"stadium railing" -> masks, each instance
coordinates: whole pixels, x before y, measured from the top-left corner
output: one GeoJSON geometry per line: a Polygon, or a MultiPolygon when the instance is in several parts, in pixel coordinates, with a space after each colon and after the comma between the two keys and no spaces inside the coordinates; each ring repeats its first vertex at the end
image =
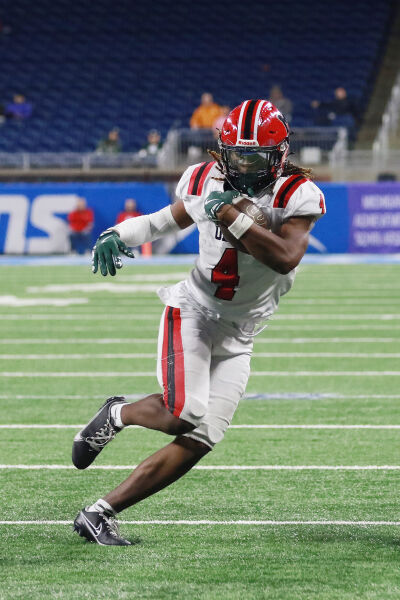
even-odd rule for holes
{"type": "Polygon", "coordinates": [[[387,156],[389,152],[391,136],[397,131],[400,118],[400,72],[399,72],[394,83],[388,103],[382,116],[382,123],[379,129],[373,144],[373,151],[375,156],[387,156]]]}
{"type": "MultiPolygon", "coordinates": [[[[111,154],[66,152],[58,153],[45,152],[31,153],[8,153],[0,152],[0,178],[4,181],[24,180],[29,181],[42,180],[47,177],[51,180],[62,177],[73,177],[78,180],[117,180],[176,181],[187,165],[210,159],[206,148],[218,149],[217,141],[208,130],[194,137],[191,129],[174,129],[169,133],[163,148],[158,157],[143,157],[136,153],[125,153],[111,154]]],[[[316,179],[332,181],[373,181],[383,172],[390,172],[400,179],[400,150],[391,149],[390,152],[379,150],[348,150],[347,133],[344,128],[295,128],[290,143],[295,153],[293,161],[306,166],[312,166],[316,179]]]]}
{"type": "MultiPolygon", "coordinates": [[[[291,150],[305,162],[317,164],[327,163],[330,159],[332,153],[338,157],[347,151],[348,145],[348,135],[345,127],[307,127],[305,128],[292,128],[290,138],[291,150]]],[[[208,159],[207,149],[218,150],[217,136],[210,130],[196,130],[180,128],[170,130],[159,158],[159,164],[165,168],[172,168],[183,167],[208,159]]]]}
{"type": "MultiPolygon", "coordinates": [[[[0,152],[0,170],[9,169],[28,171],[34,171],[38,169],[77,169],[85,172],[103,169],[152,169],[173,170],[182,169],[191,164],[209,159],[208,149],[218,150],[217,138],[211,130],[172,129],[168,134],[162,150],[156,155],[143,156],[142,152],[109,154],[96,152],[18,152],[12,153],[0,152]]],[[[347,152],[347,130],[343,127],[336,128],[328,127],[310,127],[308,128],[293,128],[290,140],[292,152],[298,155],[302,162],[312,164],[327,164],[333,155],[338,158],[347,152]]]]}
{"type": "Polygon", "coordinates": [[[106,168],[122,169],[131,168],[155,168],[157,165],[157,158],[153,156],[140,157],[138,153],[124,153],[112,154],[90,153],[66,152],[44,152],[30,153],[24,152],[10,153],[0,152],[0,169],[20,169],[26,171],[45,168],[50,169],[54,168],[59,169],[80,169],[84,171],[106,168]]]}

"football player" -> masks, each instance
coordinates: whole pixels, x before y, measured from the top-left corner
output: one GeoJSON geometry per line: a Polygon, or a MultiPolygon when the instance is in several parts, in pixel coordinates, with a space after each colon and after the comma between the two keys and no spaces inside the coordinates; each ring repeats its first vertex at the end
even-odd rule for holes
{"type": "Polygon", "coordinates": [[[307,248],[309,233],[314,224],[325,212],[325,201],[322,193],[310,179],[310,172],[288,162],[289,128],[283,116],[268,100],[247,100],[231,111],[224,123],[219,138],[220,153],[211,153],[214,160],[188,167],[177,185],[177,202],[155,213],[126,220],[101,234],[93,249],[93,271],[114,276],[122,264],[120,253],[133,258],[130,249],[196,223],[200,237],[200,252],[194,268],[186,280],[158,291],[164,306],[159,332],[157,376],[164,393],[157,392],[131,404],[122,397],[109,398],[93,418],[74,438],[72,459],[79,470],[88,467],[108,443],[126,426],[135,425],[161,431],[174,437],[173,441],[146,459],[113,491],[78,513],[74,523],[78,534],[101,545],[130,545],[119,533],[115,517],[122,511],[169,485],[184,475],[223,438],[245,389],[249,377],[254,335],[277,308],[281,296],[289,291],[294,281],[296,269],[307,248]],[[238,200],[243,197],[250,198],[266,216],[270,228],[260,226],[238,208],[238,200]],[[230,243],[222,234],[229,230],[230,243]]]}

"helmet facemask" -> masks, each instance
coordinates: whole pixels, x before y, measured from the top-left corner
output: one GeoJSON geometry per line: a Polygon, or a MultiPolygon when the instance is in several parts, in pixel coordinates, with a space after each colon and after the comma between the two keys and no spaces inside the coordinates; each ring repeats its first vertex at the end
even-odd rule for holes
{"type": "Polygon", "coordinates": [[[289,145],[286,138],[278,146],[268,147],[264,147],[230,146],[219,141],[225,176],[234,189],[240,192],[251,196],[258,195],[274,182],[282,173],[285,161],[288,153],[289,145]]]}

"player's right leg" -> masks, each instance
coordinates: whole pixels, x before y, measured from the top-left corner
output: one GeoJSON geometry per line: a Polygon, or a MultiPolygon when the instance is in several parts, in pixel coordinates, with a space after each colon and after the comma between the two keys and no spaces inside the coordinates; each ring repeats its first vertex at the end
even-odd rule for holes
{"type": "Polygon", "coordinates": [[[141,400],[134,403],[127,403],[123,397],[111,397],[101,406],[99,410],[84,428],[75,436],[72,451],[72,462],[79,469],[85,469],[93,462],[108,443],[127,425],[137,425],[161,431],[170,435],[179,435],[192,430],[196,426],[177,417],[170,413],[164,404],[162,394],[152,394],[141,400]]]}
{"type": "Polygon", "coordinates": [[[209,394],[211,351],[211,338],[208,320],[194,311],[181,311],[167,306],[163,316],[159,339],[158,372],[159,382],[164,388],[164,395],[154,395],[132,404],[110,400],[109,420],[118,426],[117,417],[113,414],[118,408],[122,426],[132,424],[137,424],[171,433],[176,430],[176,423],[182,428],[175,440],[143,461],[126,480],[105,496],[79,512],[74,522],[75,528],[79,534],[90,541],[105,545],[127,545],[125,541],[113,527],[115,523],[113,519],[117,513],[166,487],[184,475],[211,449],[201,441],[186,438],[179,434],[194,429],[201,421],[207,409],[209,394]]]}
{"type": "Polygon", "coordinates": [[[135,403],[127,403],[123,397],[110,397],[86,426],[75,436],[72,452],[72,463],[79,469],[86,469],[104,448],[125,426],[136,425],[160,431],[170,435],[183,435],[198,426],[207,409],[209,385],[210,343],[207,333],[201,322],[203,317],[194,313],[187,313],[182,317],[180,309],[167,306],[161,319],[158,347],[158,360],[157,373],[160,385],[164,387],[164,394],[153,394],[135,403]]]}

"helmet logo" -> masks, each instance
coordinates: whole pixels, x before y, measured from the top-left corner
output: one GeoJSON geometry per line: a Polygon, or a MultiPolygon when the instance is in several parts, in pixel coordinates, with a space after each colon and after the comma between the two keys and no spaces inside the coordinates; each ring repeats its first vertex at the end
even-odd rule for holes
{"type": "Polygon", "coordinates": [[[259,146],[259,144],[257,140],[250,140],[238,139],[236,145],[239,146],[259,146]]]}

